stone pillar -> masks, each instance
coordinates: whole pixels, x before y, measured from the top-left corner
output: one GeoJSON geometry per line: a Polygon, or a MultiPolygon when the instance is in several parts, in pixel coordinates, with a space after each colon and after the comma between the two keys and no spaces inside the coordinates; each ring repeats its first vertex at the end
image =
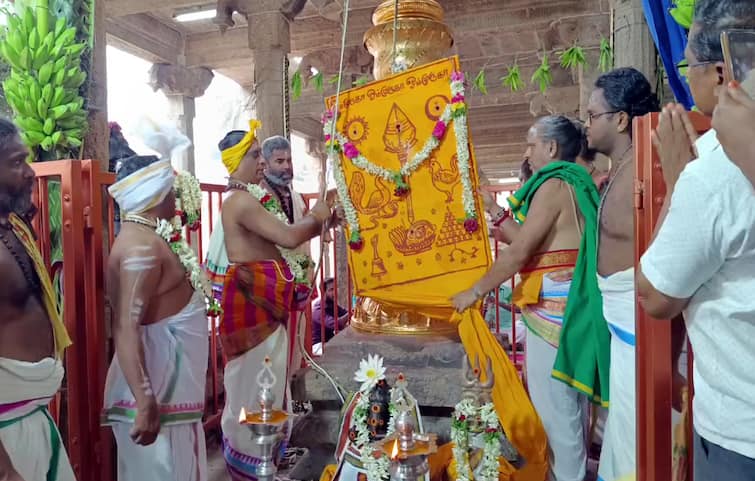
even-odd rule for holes
{"type": "Polygon", "coordinates": [[[105,2],[94,2],[94,47],[89,75],[90,83],[88,105],[88,112],[89,130],[84,140],[84,158],[100,160],[100,169],[107,172],[109,164],[109,132],[107,112],[107,77],[106,54],[106,21],[105,2]]]}
{"type": "Polygon", "coordinates": [[[290,50],[289,22],[279,8],[265,11],[249,12],[249,45],[253,55],[255,110],[259,119],[263,123],[261,137],[266,138],[273,135],[284,135],[284,96],[286,91],[285,84],[285,61],[290,50]]]}
{"type": "Polygon", "coordinates": [[[642,0],[613,0],[613,19],[614,51],[615,67],[633,67],[644,73],[652,85],[656,86],[656,49],[643,13],[642,0]]]}
{"type": "MultiPolygon", "coordinates": [[[[193,142],[194,138],[193,131],[193,123],[196,113],[195,98],[202,96],[214,77],[212,71],[206,68],[188,68],[178,65],[156,64],[151,68],[149,84],[155,90],[162,90],[167,96],[169,101],[170,115],[177,128],[193,142]]],[[[194,155],[194,150],[193,146],[183,152],[179,159],[172,159],[178,168],[196,174],[194,155]]]]}
{"type": "Polygon", "coordinates": [[[170,114],[171,118],[175,124],[192,142],[192,146],[180,153],[178,157],[172,159],[176,167],[196,175],[196,170],[194,148],[194,133],[193,124],[196,114],[195,98],[183,95],[176,95],[168,94],[170,114]]]}

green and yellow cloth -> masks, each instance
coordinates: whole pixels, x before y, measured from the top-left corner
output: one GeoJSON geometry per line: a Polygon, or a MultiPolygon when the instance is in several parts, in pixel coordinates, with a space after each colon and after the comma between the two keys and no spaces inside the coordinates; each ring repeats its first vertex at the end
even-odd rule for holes
{"type": "Polygon", "coordinates": [[[584,219],[584,228],[563,319],[558,351],[552,373],[553,377],[568,384],[586,395],[595,403],[608,407],[609,395],[610,335],[603,314],[601,293],[597,281],[597,212],[600,200],[594,181],[584,168],[574,163],[560,161],[552,163],[541,169],[515,193],[508,200],[514,218],[519,222],[525,221],[533,198],[540,187],[549,179],[558,179],[568,184],[573,188],[577,205],[584,219]]]}

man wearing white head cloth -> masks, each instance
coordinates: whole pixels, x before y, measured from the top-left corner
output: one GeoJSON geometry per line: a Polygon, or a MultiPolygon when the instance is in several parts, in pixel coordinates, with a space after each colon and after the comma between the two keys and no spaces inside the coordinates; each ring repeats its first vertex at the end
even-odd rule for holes
{"type": "Polygon", "coordinates": [[[115,314],[114,331],[116,354],[109,371],[105,389],[104,419],[112,428],[118,446],[118,481],[203,481],[207,479],[205,439],[202,422],[208,351],[205,293],[195,289],[191,283],[200,271],[195,257],[175,254],[172,249],[180,238],[180,231],[176,231],[169,222],[175,215],[174,171],[169,161],[149,156],[136,156],[123,160],[117,175],[117,182],[108,190],[122,210],[122,226],[108,261],[108,295],[115,314]]]}

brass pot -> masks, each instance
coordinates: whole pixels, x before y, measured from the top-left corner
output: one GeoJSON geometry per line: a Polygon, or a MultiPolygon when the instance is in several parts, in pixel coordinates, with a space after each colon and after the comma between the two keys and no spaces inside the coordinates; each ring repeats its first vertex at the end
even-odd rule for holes
{"type": "Polygon", "coordinates": [[[351,323],[352,327],[362,332],[378,334],[428,336],[439,336],[453,338],[458,336],[457,326],[448,320],[431,318],[405,308],[393,308],[371,298],[363,297],[357,301],[351,323]]]}
{"type": "MultiPolygon", "coordinates": [[[[434,0],[403,0],[399,2],[396,42],[396,59],[407,68],[413,68],[443,58],[453,44],[453,37],[449,28],[443,23],[444,15],[442,7],[434,0]]],[[[375,59],[373,73],[376,80],[391,76],[393,61],[394,21],[395,16],[393,0],[388,0],[381,3],[376,9],[373,15],[373,27],[368,30],[364,37],[364,45],[375,59]]]]}

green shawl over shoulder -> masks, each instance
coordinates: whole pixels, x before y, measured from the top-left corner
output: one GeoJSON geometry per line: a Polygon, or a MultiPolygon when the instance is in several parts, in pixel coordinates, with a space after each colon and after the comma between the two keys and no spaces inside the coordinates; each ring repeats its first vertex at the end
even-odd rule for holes
{"type": "Polygon", "coordinates": [[[541,169],[515,193],[508,198],[515,221],[524,222],[534,195],[543,183],[551,179],[558,179],[570,185],[574,191],[577,205],[584,219],[584,229],[563,319],[558,351],[552,374],[554,378],[564,382],[588,396],[591,401],[608,407],[609,393],[610,335],[603,315],[602,298],[597,281],[597,213],[599,202],[599,195],[593,180],[584,168],[574,163],[560,161],[552,163],[541,169]]]}

